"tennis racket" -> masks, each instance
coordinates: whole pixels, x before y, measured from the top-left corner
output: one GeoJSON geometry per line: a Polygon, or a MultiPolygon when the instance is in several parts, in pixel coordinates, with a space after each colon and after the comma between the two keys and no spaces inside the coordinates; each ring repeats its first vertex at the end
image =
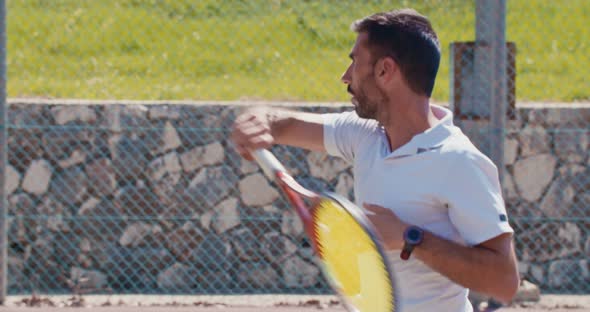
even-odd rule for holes
{"type": "Polygon", "coordinates": [[[348,311],[371,312],[396,312],[397,308],[394,276],[386,258],[379,236],[362,210],[343,197],[329,192],[318,194],[301,186],[270,151],[263,149],[251,151],[253,157],[263,170],[267,177],[276,182],[301,219],[306,233],[311,242],[314,252],[324,276],[334,291],[339,295],[348,311]]]}

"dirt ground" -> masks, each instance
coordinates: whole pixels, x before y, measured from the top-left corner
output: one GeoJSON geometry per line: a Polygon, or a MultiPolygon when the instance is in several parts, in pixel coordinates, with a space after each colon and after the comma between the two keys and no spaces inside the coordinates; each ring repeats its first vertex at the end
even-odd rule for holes
{"type": "MultiPolygon", "coordinates": [[[[338,304],[337,298],[330,296],[295,296],[273,295],[261,295],[247,296],[242,296],[98,296],[76,297],[61,296],[43,297],[9,297],[5,306],[0,307],[0,312],[105,312],[263,312],[290,312],[301,311],[344,312],[344,308],[338,304]]],[[[544,295],[540,302],[534,302],[522,303],[508,307],[480,310],[487,312],[495,311],[502,312],[544,311],[563,312],[590,312],[590,295],[582,296],[562,295],[544,295]]]]}
{"type": "MultiPolygon", "coordinates": [[[[216,306],[208,307],[174,307],[170,306],[150,307],[142,307],[123,306],[119,307],[95,307],[65,308],[44,308],[10,307],[0,308],[1,312],[63,312],[67,311],[76,312],[80,312],[84,311],[89,312],[285,312],[306,311],[310,312],[314,311],[329,312],[346,312],[341,308],[328,308],[306,307],[235,307],[216,306]]],[[[488,311],[509,312],[542,311],[565,312],[590,312],[590,308],[509,308],[502,308],[497,310],[486,310],[488,311]]]]}

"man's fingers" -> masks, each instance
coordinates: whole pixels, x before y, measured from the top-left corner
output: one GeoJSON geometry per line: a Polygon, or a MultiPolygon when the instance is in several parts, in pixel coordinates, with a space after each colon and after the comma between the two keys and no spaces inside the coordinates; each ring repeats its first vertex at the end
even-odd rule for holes
{"type": "Polygon", "coordinates": [[[255,119],[257,117],[253,114],[247,113],[243,114],[241,114],[236,118],[234,122],[237,124],[245,122],[251,120],[255,119]]]}
{"type": "Polygon", "coordinates": [[[365,203],[363,203],[363,207],[368,210],[372,212],[378,212],[382,211],[387,210],[387,209],[381,206],[373,204],[365,203]]]}
{"type": "Polygon", "coordinates": [[[270,133],[269,127],[259,126],[255,126],[253,127],[246,127],[235,130],[232,134],[232,140],[236,145],[241,147],[245,149],[250,149],[267,148],[274,143],[274,139],[270,133]]]}
{"type": "Polygon", "coordinates": [[[274,142],[274,139],[269,133],[261,132],[246,136],[241,135],[236,137],[233,141],[236,147],[240,148],[242,150],[252,150],[271,147],[274,142]]]}
{"type": "Polygon", "coordinates": [[[239,115],[234,122],[230,137],[238,153],[247,160],[253,160],[250,151],[258,149],[268,148],[274,144],[274,139],[271,133],[270,126],[265,116],[251,112],[239,115]]]}
{"type": "Polygon", "coordinates": [[[241,156],[245,159],[249,161],[253,161],[254,159],[250,152],[243,152],[245,153],[240,153],[241,156]]]}
{"type": "Polygon", "coordinates": [[[266,133],[270,133],[270,128],[264,125],[255,123],[250,123],[243,127],[243,128],[239,129],[239,132],[245,137],[253,137],[261,135],[266,133]]]}
{"type": "Polygon", "coordinates": [[[237,153],[243,158],[247,160],[252,161],[254,160],[249,150],[241,146],[237,145],[234,144],[234,147],[237,153]]]}
{"type": "Polygon", "coordinates": [[[273,144],[273,138],[270,134],[266,133],[262,133],[264,134],[257,135],[253,137],[249,140],[250,143],[253,148],[266,148],[273,144]]]}

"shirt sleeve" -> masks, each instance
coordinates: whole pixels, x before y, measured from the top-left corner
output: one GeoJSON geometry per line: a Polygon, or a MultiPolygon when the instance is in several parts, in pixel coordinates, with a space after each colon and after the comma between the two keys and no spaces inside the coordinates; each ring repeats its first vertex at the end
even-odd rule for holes
{"type": "Polygon", "coordinates": [[[446,193],[450,219],[466,243],[472,246],[486,241],[504,233],[510,233],[514,232],[509,224],[504,201],[501,191],[497,168],[489,158],[482,154],[467,152],[454,161],[443,187],[447,189],[442,193],[446,193]]]}
{"type": "Polygon", "coordinates": [[[324,146],[328,154],[342,158],[352,163],[354,159],[357,149],[362,139],[375,129],[376,122],[368,119],[362,119],[353,111],[349,112],[323,114],[324,134],[324,146]]]}

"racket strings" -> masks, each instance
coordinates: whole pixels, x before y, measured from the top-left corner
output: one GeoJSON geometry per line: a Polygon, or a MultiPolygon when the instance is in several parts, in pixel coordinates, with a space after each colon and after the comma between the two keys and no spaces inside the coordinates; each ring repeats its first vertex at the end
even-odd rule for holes
{"type": "Polygon", "coordinates": [[[313,216],[314,220],[314,239],[317,245],[318,255],[322,262],[323,268],[327,273],[331,282],[339,291],[346,301],[360,311],[388,312],[395,311],[395,298],[392,281],[383,258],[373,240],[361,225],[341,206],[336,202],[324,198],[314,210],[313,216]]]}

